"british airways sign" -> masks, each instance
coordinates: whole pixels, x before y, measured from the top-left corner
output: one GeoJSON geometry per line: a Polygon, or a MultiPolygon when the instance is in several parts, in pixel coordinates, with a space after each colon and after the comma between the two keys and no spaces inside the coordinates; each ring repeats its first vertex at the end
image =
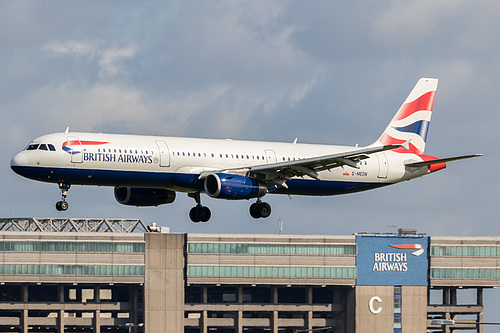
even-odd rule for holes
{"type": "Polygon", "coordinates": [[[357,285],[428,285],[428,259],[427,255],[428,237],[400,236],[383,236],[357,235],[356,240],[358,251],[356,261],[358,275],[357,280],[357,285]]]}

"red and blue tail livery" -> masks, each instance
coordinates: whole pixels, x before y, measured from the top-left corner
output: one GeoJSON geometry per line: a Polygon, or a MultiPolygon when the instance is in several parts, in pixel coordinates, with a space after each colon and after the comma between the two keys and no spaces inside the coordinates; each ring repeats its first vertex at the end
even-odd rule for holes
{"type": "Polygon", "coordinates": [[[120,204],[136,206],[156,206],[173,202],[178,192],[185,192],[196,201],[196,206],[190,210],[189,217],[194,222],[207,222],[211,216],[211,209],[201,204],[201,193],[213,198],[231,200],[256,199],[250,207],[250,215],[254,218],[267,218],[271,213],[271,206],[261,199],[268,194],[305,195],[318,196],[337,195],[358,192],[378,188],[423,176],[445,168],[447,162],[479,156],[478,154],[446,158],[439,158],[424,154],[438,80],[425,78],[419,80],[378,140],[366,147],[357,147],[292,143],[170,137],[84,133],[55,133],[42,136],[32,141],[26,148],[11,159],[11,169],[21,176],[39,181],[58,184],[61,191],[62,200],[57,202],[56,209],[63,211],[68,209],[67,196],[71,185],[113,186],[115,197],[120,204]]]}

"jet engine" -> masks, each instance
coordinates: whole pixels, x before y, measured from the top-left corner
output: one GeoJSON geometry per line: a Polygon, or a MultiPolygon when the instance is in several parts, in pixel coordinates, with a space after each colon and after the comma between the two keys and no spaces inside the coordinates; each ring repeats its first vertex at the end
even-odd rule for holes
{"type": "Polygon", "coordinates": [[[120,187],[116,186],[114,189],[114,195],[116,199],[120,204],[134,206],[156,206],[164,204],[168,204],[174,202],[176,195],[174,191],[164,189],[152,188],[142,188],[120,187]]]}
{"type": "Polygon", "coordinates": [[[215,173],[213,174],[209,174],[205,179],[204,185],[205,193],[211,197],[215,198],[236,200],[239,199],[249,199],[264,196],[267,192],[267,188],[264,183],[249,177],[239,175],[219,173],[215,173]]]}

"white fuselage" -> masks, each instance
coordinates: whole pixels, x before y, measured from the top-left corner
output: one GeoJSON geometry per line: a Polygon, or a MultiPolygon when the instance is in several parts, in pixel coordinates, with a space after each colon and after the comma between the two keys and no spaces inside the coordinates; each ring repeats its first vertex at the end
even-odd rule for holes
{"type": "MultiPolygon", "coordinates": [[[[201,173],[231,169],[244,169],[248,167],[322,156],[352,150],[353,147],[342,146],[231,140],[105,134],[81,133],[57,133],[38,137],[31,144],[53,145],[56,151],[36,149],[23,151],[14,157],[11,164],[16,172],[28,178],[49,182],[85,185],[120,186],[159,188],[186,192],[203,191],[203,187],[197,178],[201,173]]],[[[410,172],[405,169],[404,163],[410,161],[423,161],[419,156],[411,153],[397,153],[390,150],[373,154],[357,163],[358,169],[346,165],[318,173],[322,181],[305,176],[289,179],[289,189],[278,189],[277,193],[316,195],[330,195],[354,192],[399,182],[424,175],[430,171],[425,168],[410,172]]]]}

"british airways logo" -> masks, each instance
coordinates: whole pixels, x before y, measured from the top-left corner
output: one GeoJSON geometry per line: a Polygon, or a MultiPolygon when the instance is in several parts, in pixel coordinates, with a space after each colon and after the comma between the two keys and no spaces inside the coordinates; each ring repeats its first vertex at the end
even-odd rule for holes
{"type": "Polygon", "coordinates": [[[94,146],[107,144],[109,142],[91,141],[69,140],[62,144],[62,150],[66,152],[73,155],[73,154],[77,154],[82,153],[82,148],[85,146],[94,146]]]}
{"type": "Polygon", "coordinates": [[[153,164],[153,155],[121,153],[121,149],[117,154],[115,148],[113,154],[110,150],[106,153],[104,148],[101,152],[90,152],[86,151],[88,147],[93,147],[107,144],[110,142],[93,141],[69,140],[63,143],[62,148],[64,151],[72,155],[77,154],[83,154],[83,161],[94,162],[107,162],[130,163],[134,163],[153,164]]]}
{"type": "MultiPolygon", "coordinates": [[[[404,272],[408,270],[407,253],[374,253],[374,265],[371,271],[397,271],[404,272]]],[[[396,245],[389,245],[390,247],[403,250],[408,249],[418,249],[410,254],[416,256],[420,256],[424,251],[422,245],[418,244],[400,244],[396,245]]]]}
{"type": "Polygon", "coordinates": [[[391,245],[389,246],[394,248],[401,249],[417,249],[417,251],[412,252],[412,255],[417,256],[421,256],[419,255],[423,254],[424,250],[421,244],[402,244],[400,245],[391,245]]]}

